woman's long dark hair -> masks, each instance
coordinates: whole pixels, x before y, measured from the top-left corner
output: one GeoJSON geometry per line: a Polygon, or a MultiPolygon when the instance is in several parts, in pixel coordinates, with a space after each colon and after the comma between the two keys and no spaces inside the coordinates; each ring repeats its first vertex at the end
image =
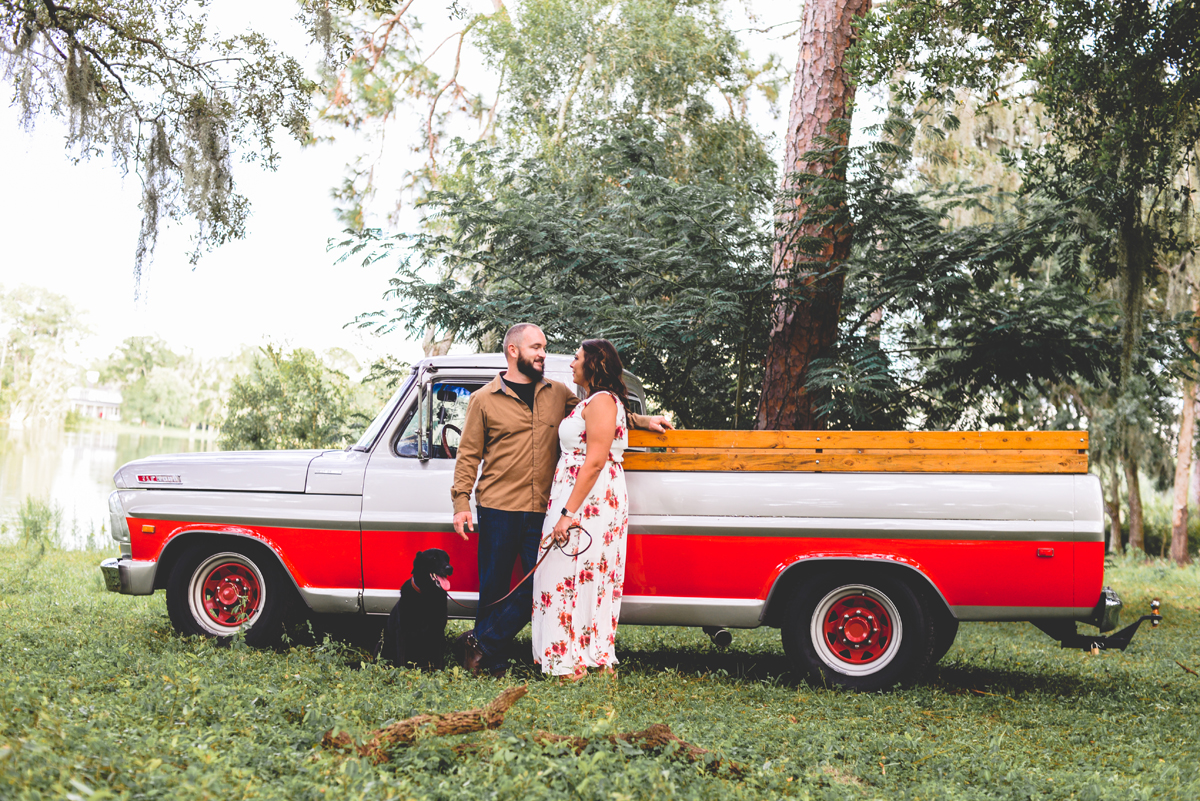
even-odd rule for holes
{"type": "Polygon", "coordinates": [[[605,391],[613,393],[620,401],[623,406],[628,407],[627,397],[628,391],[623,379],[623,365],[613,344],[606,339],[587,339],[580,344],[583,351],[583,373],[588,383],[588,397],[598,392],[605,391]]]}

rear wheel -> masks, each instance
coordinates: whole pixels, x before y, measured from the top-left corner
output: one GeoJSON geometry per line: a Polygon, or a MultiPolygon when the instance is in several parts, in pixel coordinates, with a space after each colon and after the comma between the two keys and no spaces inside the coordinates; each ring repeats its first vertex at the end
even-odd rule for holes
{"type": "Polygon", "coordinates": [[[959,621],[947,612],[938,622],[935,637],[935,645],[931,665],[940,661],[954,644],[959,626],[959,621]]]}
{"type": "Polygon", "coordinates": [[[794,668],[815,681],[865,691],[872,691],[913,682],[931,662],[935,640],[933,616],[917,594],[901,580],[880,576],[854,579],[837,576],[808,584],[799,590],[790,602],[788,619],[782,629],[784,648],[794,668]]]}
{"type": "Polygon", "coordinates": [[[169,576],[166,591],[168,615],[179,634],[215,637],[223,640],[243,630],[247,644],[256,647],[272,646],[279,641],[287,604],[286,589],[281,571],[276,564],[248,550],[197,543],[180,556],[169,576]]]}

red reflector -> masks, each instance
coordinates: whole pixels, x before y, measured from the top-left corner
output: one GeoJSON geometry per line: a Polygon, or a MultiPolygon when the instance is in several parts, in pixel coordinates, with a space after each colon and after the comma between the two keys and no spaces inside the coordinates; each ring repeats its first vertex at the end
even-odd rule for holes
{"type": "Polygon", "coordinates": [[[1037,556],[1047,558],[1054,556],[1054,549],[1049,547],[1038,547],[1037,550],[1037,556]]]}

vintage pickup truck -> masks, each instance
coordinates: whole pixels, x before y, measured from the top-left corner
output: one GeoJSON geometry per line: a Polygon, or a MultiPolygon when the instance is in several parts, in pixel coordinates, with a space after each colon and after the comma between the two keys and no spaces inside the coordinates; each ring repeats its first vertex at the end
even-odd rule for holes
{"type": "MultiPolygon", "coordinates": [[[[672,432],[662,435],[634,431],[626,458],[631,517],[621,623],[696,626],[725,637],[727,628],[779,627],[786,653],[798,670],[831,683],[869,690],[915,679],[949,650],[961,621],[1030,621],[1071,648],[1125,648],[1138,624],[1110,637],[1076,634],[1076,621],[1113,630],[1122,602],[1102,584],[1104,552],[1101,494],[1097,478],[1087,474],[1087,432],[672,432]]],[[[205,453],[150,457],[121,466],[109,501],[113,533],[122,554],[101,564],[108,589],[139,596],[164,588],[170,620],[181,634],[226,637],[245,626],[247,643],[264,646],[277,640],[289,608],[350,615],[387,615],[419,549],[439,547],[449,552],[455,568],[453,599],[471,609],[476,601],[476,545],[453,534],[450,494],[455,448],[469,397],[504,367],[501,354],[428,358],[420,362],[355,445],[343,450],[205,453]]],[[[569,356],[548,357],[546,375],[570,384],[569,356]]],[[[638,379],[627,375],[632,410],[641,412],[645,395],[638,379]]],[[[455,604],[450,616],[471,616],[455,604]]]]}

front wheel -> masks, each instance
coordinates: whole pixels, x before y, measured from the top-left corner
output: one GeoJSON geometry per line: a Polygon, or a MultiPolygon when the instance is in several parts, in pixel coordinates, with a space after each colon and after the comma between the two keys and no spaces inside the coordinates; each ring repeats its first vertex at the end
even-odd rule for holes
{"type": "Polygon", "coordinates": [[[256,647],[272,646],[280,639],[286,606],[285,590],[280,568],[268,560],[237,548],[197,544],[190,547],[177,561],[169,577],[166,590],[167,610],[173,626],[181,635],[197,635],[225,639],[243,630],[247,644],[256,647]]]}
{"type": "Polygon", "coordinates": [[[864,691],[873,691],[914,681],[931,662],[935,643],[933,616],[917,594],[902,581],[886,577],[853,580],[843,576],[814,582],[801,588],[790,603],[788,619],[782,629],[784,649],[795,669],[816,681],[864,691]]]}

